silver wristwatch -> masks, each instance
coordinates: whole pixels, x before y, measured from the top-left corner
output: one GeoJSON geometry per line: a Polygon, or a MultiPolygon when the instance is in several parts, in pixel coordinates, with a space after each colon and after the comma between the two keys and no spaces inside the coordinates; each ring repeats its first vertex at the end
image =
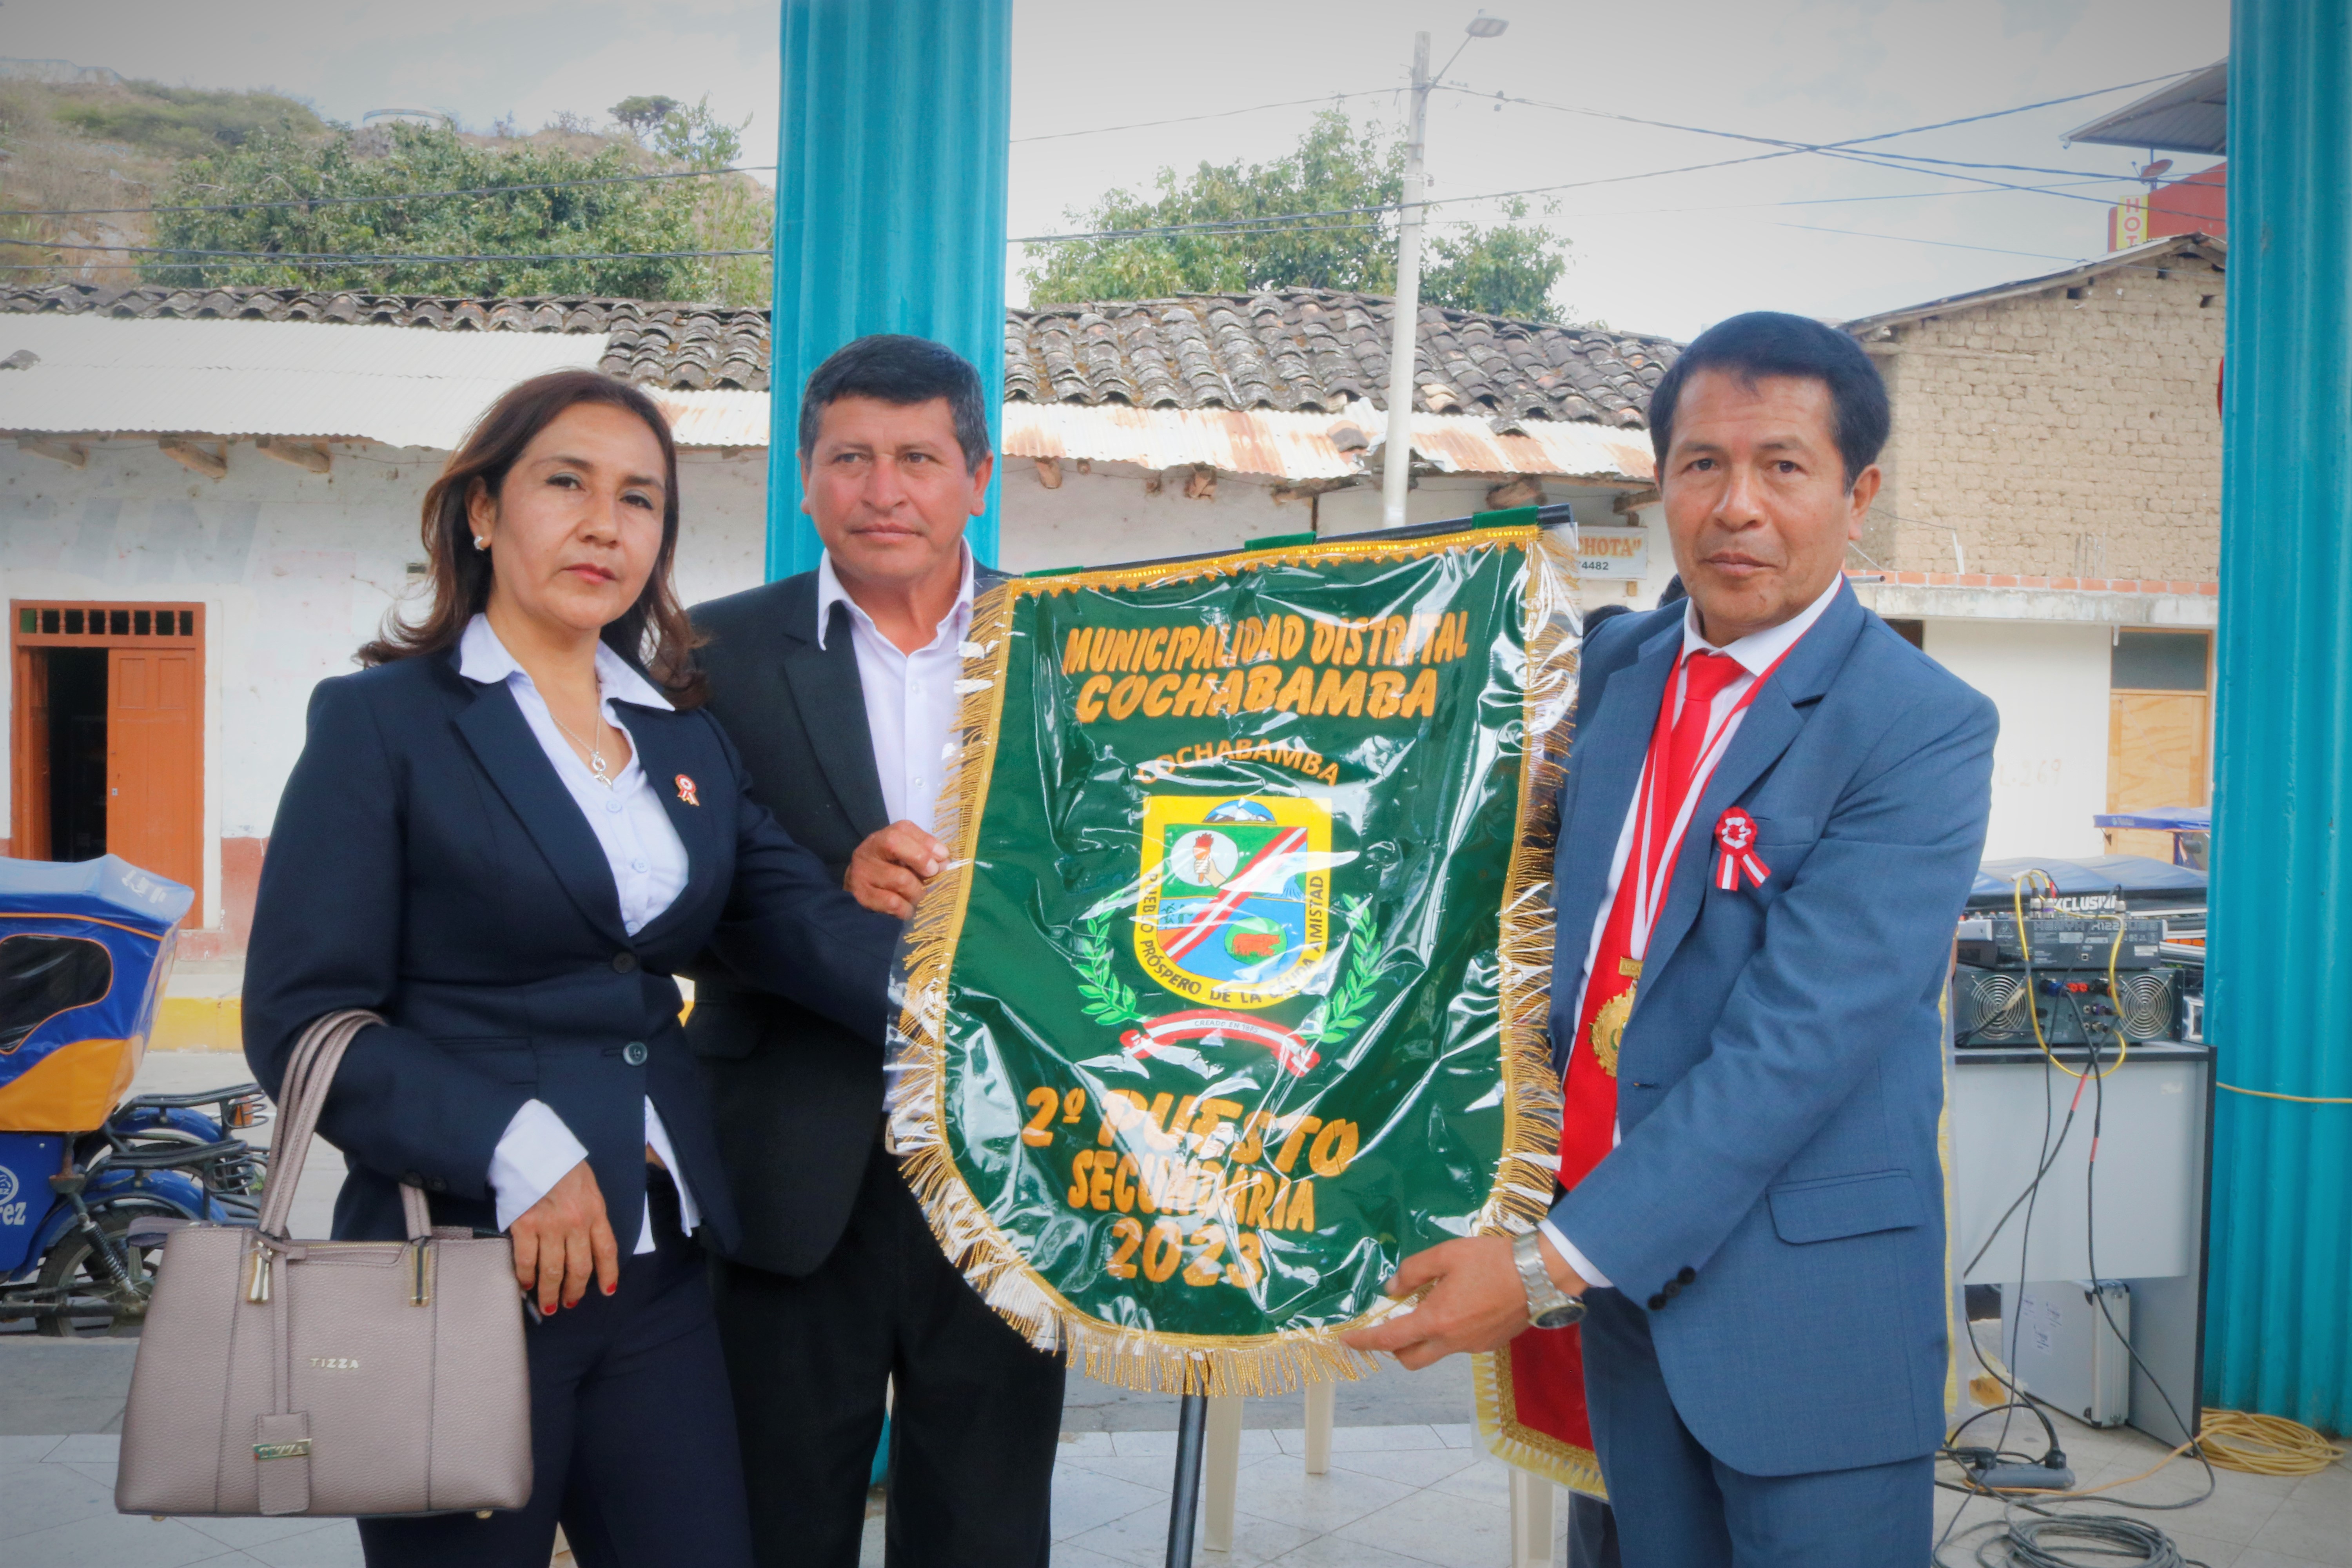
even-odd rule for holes
{"type": "Polygon", "coordinates": [[[1586,1312],[1583,1300],[1563,1293],[1553,1282],[1546,1268],[1539,1248],[1539,1232],[1531,1230],[1514,1238],[1513,1258],[1527,1294],[1529,1322],[1537,1329],[1561,1329],[1577,1323],[1586,1312]]]}

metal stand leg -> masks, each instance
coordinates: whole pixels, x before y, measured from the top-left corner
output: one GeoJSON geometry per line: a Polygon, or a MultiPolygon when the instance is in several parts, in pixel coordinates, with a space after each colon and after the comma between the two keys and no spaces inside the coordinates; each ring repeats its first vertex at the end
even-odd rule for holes
{"type": "Polygon", "coordinates": [[[1336,1384],[1327,1381],[1308,1384],[1306,1390],[1305,1469],[1308,1475],[1328,1474],[1336,1409],[1336,1384]]]}
{"type": "Polygon", "coordinates": [[[1203,1483],[1205,1497],[1202,1527],[1202,1543],[1209,1552],[1230,1552],[1234,1542],[1243,1411],[1240,1395],[1211,1397],[1208,1409],[1203,1483]]]}
{"type": "Polygon", "coordinates": [[[1208,1400],[1206,1394],[1188,1394],[1181,1396],[1173,1480],[1166,1563],[1168,1568],[1192,1568],[1194,1554],[1195,1516],[1200,1498],[1208,1400]]]}
{"type": "Polygon", "coordinates": [[[1551,1481],[1514,1467],[1510,1474],[1512,1568],[1549,1568],[1553,1560],[1554,1489],[1551,1481]]]}

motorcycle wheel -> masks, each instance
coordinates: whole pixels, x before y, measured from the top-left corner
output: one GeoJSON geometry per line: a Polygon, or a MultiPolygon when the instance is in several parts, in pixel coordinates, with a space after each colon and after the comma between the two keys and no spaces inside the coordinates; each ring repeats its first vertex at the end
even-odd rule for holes
{"type": "MultiPolygon", "coordinates": [[[[36,1332],[41,1336],[59,1338],[117,1337],[143,1320],[143,1310],[124,1311],[103,1262],[94,1254],[89,1237],[78,1229],[69,1231],[47,1253],[36,1285],[43,1292],[65,1291],[69,1304],[65,1312],[36,1318],[36,1332]]],[[[119,1208],[97,1215],[97,1225],[124,1259],[131,1281],[142,1302],[152,1288],[153,1266],[162,1247],[131,1247],[123,1240],[137,1213],[119,1208]]]]}

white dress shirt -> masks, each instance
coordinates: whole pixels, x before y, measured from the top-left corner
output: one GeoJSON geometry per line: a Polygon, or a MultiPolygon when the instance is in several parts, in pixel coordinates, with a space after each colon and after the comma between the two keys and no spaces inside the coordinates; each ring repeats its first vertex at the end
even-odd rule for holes
{"type": "MultiPolygon", "coordinates": [[[[1681,657],[1699,651],[1718,652],[1734,659],[1743,670],[1714,698],[1706,739],[1710,745],[1720,733],[1727,745],[1745,717],[1739,703],[1761,676],[1771,668],[1822,616],[1844,584],[1842,573],[1817,599],[1789,621],[1717,647],[1701,632],[1696,601],[1686,601],[1681,657]]],[[[1588,983],[1622,877],[1630,858],[1634,837],[1640,791],[1628,806],[1613,851],[1608,876],[1591,931],[1575,1010],[1563,1016],[1580,1018],[1584,986],[1588,983]]],[[[1612,1283],[1547,1218],[1540,1227],[1571,1268],[1592,1286],[1605,1287],[1612,1283]]],[[[1690,831],[1703,836],[1705,830],[1694,820],[1690,831]]],[[[1618,1132],[1612,1128],[1612,1146],[1618,1132]]]]}
{"type": "Polygon", "coordinates": [[[935,831],[935,807],[943,780],[948,741],[961,699],[958,691],[973,597],[973,562],[968,546],[962,546],[959,597],[929,644],[910,654],[900,650],[844,590],[827,552],[817,567],[816,644],[824,648],[835,604],[846,605],[877,775],[890,821],[910,820],[929,833],[935,831]]]}
{"type": "MultiPolygon", "coordinates": [[[[472,617],[459,643],[459,674],[469,681],[506,683],[526,721],[603,848],[616,887],[625,929],[633,935],[668,908],[687,885],[689,858],[663,803],[643,771],[633,742],[629,760],[603,784],[572,750],[527,672],[515,661],[482,614],[472,617]]],[[[506,1230],[588,1153],[553,1109],[533,1098],[517,1110],[494,1151],[489,1171],[499,1229],[506,1230]]],[[[602,710],[607,722],[627,732],[614,705],[615,700],[667,710],[672,704],[612,649],[599,641],[595,652],[602,710]]],[[[645,1139],[668,1170],[678,1193],[682,1227],[690,1235],[700,1217],[651,1097],[644,1101],[645,1139]]],[[[648,1197],[633,1253],[656,1251],[648,1197]]]]}

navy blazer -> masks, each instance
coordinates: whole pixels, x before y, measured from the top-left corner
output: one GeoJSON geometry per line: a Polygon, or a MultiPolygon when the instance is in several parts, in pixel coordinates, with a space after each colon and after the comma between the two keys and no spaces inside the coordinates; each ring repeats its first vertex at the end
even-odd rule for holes
{"type": "MultiPolygon", "coordinates": [[[[719,1145],[745,1231],[734,1261],[790,1277],[807,1276],[832,1254],[846,1228],[874,1148],[884,1100],[883,1063],[863,1038],[723,969],[693,968],[698,1001],[687,1030],[717,1102],[719,1145]]],[[[816,572],[811,571],[698,605],[691,612],[696,629],[709,639],[698,658],[710,682],[707,711],[725,728],[754,779],[757,796],[840,883],[858,845],[891,822],[877,768],[847,605],[837,604],[823,647],[816,640],[816,572]]],[[[975,563],[975,594],[1003,580],[1002,574],[975,563]]]]}
{"type": "Polygon", "coordinates": [[[351,1162],[335,1209],[335,1237],[377,1239],[404,1235],[396,1184],[404,1178],[425,1187],[437,1223],[495,1230],[489,1161],[514,1111],[533,1097],[549,1104],[585,1146],[624,1255],[635,1242],[645,1188],[644,1099],[656,1106],[713,1245],[730,1251],[740,1236],[704,1089],[685,1043],[673,972],[706,948],[883,1048],[888,971],[899,923],[865,910],[751,799],[732,744],[708,714],[623,704],[629,735],[688,853],[688,882],[669,908],[631,937],[604,851],[505,684],[464,679],[453,653],[417,657],[319,683],[310,707],[308,741],[282,795],[260,885],[247,962],[242,1016],[247,1056],[260,1081],[275,1094],[291,1046],[310,1022],[338,1008],[372,1008],[389,1021],[358,1035],[340,1068],[319,1129],[351,1162]]]}
{"type": "MultiPolygon", "coordinates": [[[[1843,588],[1756,698],[1700,802],[1652,938],[1619,1056],[1620,1144],[1551,1211],[1554,1223],[1629,1299],[1648,1307],[1653,1338],[1675,1410],[1710,1454],[1751,1475],[1787,1475],[1891,1462],[1931,1452],[1942,1440],[1948,1344],[1944,1184],[1938,1142],[1945,1076],[1940,1010],[1956,927],[1985,841],[1997,716],[1991,703],[1910,646],[1843,588]],[[1735,803],[1753,816],[1768,881],[1726,892],[1714,885],[1714,824],[1735,803]]],[[[1556,1055],[1563,1060],[1607,872],[1683,636],[1683,604],[1603,625],[1586,646],[1561,805],[1552,1022],[1556,1055]]]]}

